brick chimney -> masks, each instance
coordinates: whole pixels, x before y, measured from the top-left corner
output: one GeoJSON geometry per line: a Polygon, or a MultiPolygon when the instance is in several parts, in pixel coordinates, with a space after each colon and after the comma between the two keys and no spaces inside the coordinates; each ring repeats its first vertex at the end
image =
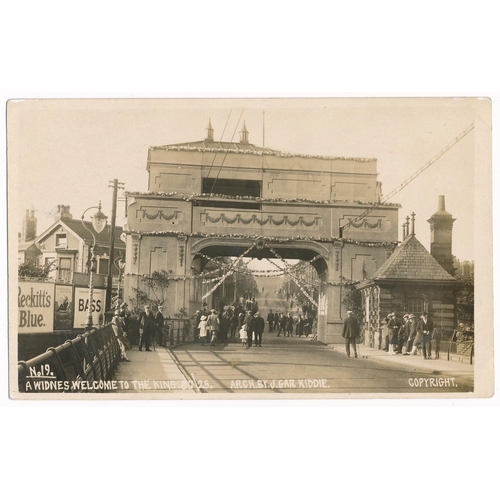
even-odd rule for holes
{"type": "Polygon", "coordinates": [[[70,206],[61,205],[57,205],[58,211],[55,216],[55,220],[72,220],[72,215],[70,212],[70,206]]]}
{"type": "Polygon", "coordinates": [[[440,195],[438,199],[438,210],[428,221],[430,225],[431,233],[430,253],[440,264],[447,272],[453,275],[455,271],[453,263],[452,248],[452,232],[453,222],[457,219],[453,219],[452,215],[445,210],[445,196],[440,195]]]}
{"type": "Polygon", "coordinates": [[[34,215],[34,210],[28,210],[27,208],[25,216],[23,220],[22,241],[27,242],[35,239],[37,235],[37,219],[34,215]]]}

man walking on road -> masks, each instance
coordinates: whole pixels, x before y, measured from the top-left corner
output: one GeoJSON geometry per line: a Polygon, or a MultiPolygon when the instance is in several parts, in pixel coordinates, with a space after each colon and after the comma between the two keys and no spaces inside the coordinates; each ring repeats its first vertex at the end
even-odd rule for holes
{"type": "Polygon", "coordinates": [[[274,330],[274,314],[271,309],[267,317],[269,328],[269,332],[273,332],[274,330]]]}
{"type": "Polygon", "coordinates": [[[257,311],[254,316],[253,320],[251,324],[253,332],[255,335],[255,346],[257,346],[261,347],[263,330],[264,332],[265,323],[264,319],[260,316],[259,312],[257,311]]]}
{"type": "Polygon", "coordinates": [[[286,318],[286,327],[285,334],[290,337],[293,336],[293,331],[294,321],[291,312],[288,312],[288,314],[286,318]]]}
{"type": "Polygon", "coordinates": [[[219,324],[220,324],[218,316],[215,309],[211,309],[211,313],[207,320],[207,331],[210,338],[210,345],[215,347],[215,342],[219,328],[219,324]]]}
{"type": "Polygon", "coordinates": [[[342,337],[345,337],[346,351],[347,357],[350,357],[350,345],[353,345],[354,357],[357,358],[358,356],[356,342],[357,338],[359,337],[360,331],[359,325],[357,319],[353,315],[352,311],[348,310],[347,313],[347,317],[344,322],[342,337]]]}
{"type": "Polygon", "coordinates": [[[244,320],[244,325],[246,325],[247,337],[247,348],[251,347],[252,346],[253,334],[253,328],[254,316],[253,316],[251,311],[249,310],[244,320]]]}

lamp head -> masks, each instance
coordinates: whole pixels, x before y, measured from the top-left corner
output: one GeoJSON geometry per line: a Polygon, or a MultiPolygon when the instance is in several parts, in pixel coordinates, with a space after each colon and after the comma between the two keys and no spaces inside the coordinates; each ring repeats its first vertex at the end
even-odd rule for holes
{"type": "Polygon", "coordinates": [[[92,225],[94,229],[98,234],[102,232],[106,226],[107,220],[107,216],[104,215],[101,210],[101,204],[99,201],[99,206],[97,212],[91,217],[92,221],[92,225]]]}

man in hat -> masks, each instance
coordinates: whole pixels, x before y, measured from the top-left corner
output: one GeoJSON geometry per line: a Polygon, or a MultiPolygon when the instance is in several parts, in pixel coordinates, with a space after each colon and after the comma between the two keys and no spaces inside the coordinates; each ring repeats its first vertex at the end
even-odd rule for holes
{"type": "Polygon", "coordinates": [[[207,331],[210,338],[210,345],[215,347],[215,342],[219,328],[220,322],[217,313],[215,309],[211,309],[211,313],[207,319],[207,331]]]}
{"type": "Polygon", "coordinates": [[[419,321],[417,325],[417,330],[422,337],[421,343],[422,345],[422,350],[424,359],[432,359],[431,350],[431,342],[434,326],[432,321],[428,319],[426,312],[423,312],[419,321]]]}
{"type": "Polygon", "coordinates": [[[254,316],[251,311],[252,310],[247,310],[246,315],[244,319],[244,325],[246,326],[247,336],[247,348],[251,347],[252,345],[253,328],[254,316]]]}
{"type": "Polygon", "coordinates": [[[350,357],[350,346],[353,345],[354,357],[357,358],[358,356],[356,344],[356,341],[360,334],[360,329],[359,324],[356,318],[351,310],[347,310],[347,317],[344,321],[343,331],[342,335],[345,339],[346,351],[347,357],[350,357]]]}
{"type": "Polygon", "coordinates": [[[397,347],[398,341],[398,334],[400,326],[396,316],[396,312],[393,312],[388,316],[389,320],[387,325],[389,338],[388,341],[388,351],[390,355],[396,354],[397,347]]]}
{"type": "Polygon", "coordinates": [[[406,335],[408,339],[406,346],[406,352],[403,354],[407,355],[414,354],[416,350],[416,346],[414,350],[413,348],[414,340],[416,336],[417,332],[417,328],[416,317],[414,314],[410,314],[408,318],[408,322],[406,327],[407,331],[406,335]]]}
{"type": "Polygon", "coordinates": [[[163,337],[164,323],[165,319],[163,313],[163,306],[159,305],[161,306],[158,306],[158,310],[155,317],[155,327],[157,335],[158,340],[158,344],[160,347],[163,346],[163,337]]]}
{"type": "Polygon", "coordinates": [[[142,350],[143,345],[145,345],[145,351],[151,351],[150,347],[150,343],[151,337],[154,333],[155,322],[155,318],[153,313],[149,304],[144,305],[144,311],[139,316],[139,332],[140,334],[139,351],[143,351],[142,350]]]}
{"type": "Polygon", "coordinates": [[[252,331],[255,337],[255,346],[261,347],[262,339],[262,335],[264,330],[265,324],[264,318],[261,317],[258,310],[254,315],[253,322],[252,320],[251,327],[252,331]]]}
{"type": "Polygon", "coordinates": [[[269,328],[269,332],[273,332],[274,330],[274,319],[275,317],[273,312],[272,309],[271,309],[267,317],[269,328]]]}
{"type": "Polygon", "coordinates": [[[406,348],[405,344],[408,339],[407,334],[407,326],[409,318],[409,314],[405,314],[403,317],[403,320],[398,332],[398,343],[396,351],[396,354],[403,354],[406,352],[406,348]]]}

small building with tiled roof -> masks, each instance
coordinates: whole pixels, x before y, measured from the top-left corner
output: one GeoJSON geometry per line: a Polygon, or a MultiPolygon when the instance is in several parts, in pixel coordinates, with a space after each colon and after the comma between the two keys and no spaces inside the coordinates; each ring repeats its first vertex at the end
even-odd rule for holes
{"type": "MultiPolygon", "coordinates": [[[[413,217],[411,231],[408,222],[403,226],[404,238],[402,243],[384,263],[369,277],[356,285],[356,289],[361,291],[363,307],[363,322],[365,333],[365,344],[374,347],[383,348],[385,343],[384,322],[388,315],[393,311],[401,321],[404,314],[414,314],[418,316],[426,311],[436,327],[445,337],[456,326],[455,299],[455,292],[458,282],[416,238],[414,230],[414,213],[413,217]]],[[[449,252],[451,256],[451,239],[449,252]]]]}

